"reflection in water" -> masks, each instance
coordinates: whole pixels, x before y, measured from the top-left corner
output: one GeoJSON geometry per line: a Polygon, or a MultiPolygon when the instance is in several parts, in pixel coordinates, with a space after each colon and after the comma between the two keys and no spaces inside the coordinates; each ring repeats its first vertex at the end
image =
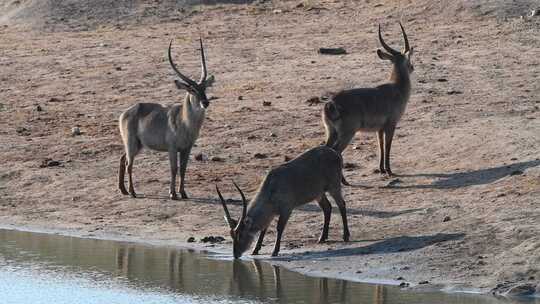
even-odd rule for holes
{"type": "Polygon", "coordinates": [[[140,289],[162,290],[172,294],[186,295],[192,298],[208,297],[213,299],[244,300],[266,303],[366,303],[381,304],[404,303],[494,303],[494,298],[438,293],[422,293],[402,292],[399,288],[355,283],[341,280],[308,277],[256,260],[230,260],[228,256],[206,255],[188,250],[179,250],[174,248],[146,246],[131,243],[95,240],[34,233],[0,230],[0,271],[6,267],[38,267],[59,273],[74,273],[98,280],[105,277],[119,279],[133,287],[140,289]]]}

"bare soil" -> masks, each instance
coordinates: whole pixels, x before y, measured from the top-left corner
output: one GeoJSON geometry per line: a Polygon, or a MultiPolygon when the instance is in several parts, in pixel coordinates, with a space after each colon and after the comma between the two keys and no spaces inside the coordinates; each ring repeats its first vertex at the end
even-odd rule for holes
{"type": "Polygon", "coordinates": [[[334,209],[329,243],[316,244],[322,225],[322,213],[314,203],[295,211],[286,230],[280,258],[268,258],[275,233],[268,233],[262,257],[308,274],[337,276],[358,280],[395,280],[400,277],[414,285],[424,280],[437,287],[473,288],[485,291],[521,284],[537,285],[540,281],[540,56],[540,17],[528,17],[534,1],[393,1],[262,1],[244,4],[218,3],[188,6],[174,1],[115,1],[116,12],[106,6],[78,7],[76,1],[56,1],[70,6],[54,6],[54,1],[1,1],[0,7],[0,224],[66,231],[90,237],[138,238],[184,245],[189,237],[226,236],[226,242],[216,245],[196,243],[198,247],[229,251],[231,243],[213,187],[217,182],[227,197],[236,199],[231,209],[236,216],[240,211],[239,198],[232,185],[233,178],[251,196],[267,170],[325,140],[320,114],[323,105],[306,103],[307,99],[344,88],[379,85],[388,78],[391,66],[377,58],[376,24],[382,23],[387,41],[397,47],[402,43],[397,22],[403,21],[415,50],[412,96],[393,143],[392,162],[397,178],[386,178],[372,172],[378,163],[375,134],[358,134],[343,156],[348,166],[344,173],[354,187],[344,187],[353,242],[341,243],[341,220],[334,209]],[[117,124],[119,113],[137,102],[177,103],[185,96],[173,86],[173,73],[166,61],[166,46],[173,37],[175,59],[186,73],[198,78],[199,62],[196,40],[204,36],[209,70],[217,79],[210,95],[217,97],[207,110],[207,118],[189,164],[187,178],[188,200],[172,201],[167,198],[169,177],[167,154],[146,151],[135,160],[136,190],[145,197],[134,199],[123,195],[117,189],[116,173],[122,149],[117,124]],[[336,56],[317,54],[319,47],[344,47],[348,54],[336,56]],[[73,127],[79,127],[82,135],[72,136],[73,127]],[[264,153],[268,158],[254,158],[255,153],[264,153]],[[204,156],[201,162],[193,158],[201,152],[204,156]],[[223,161],[210,161],[214,155],[223,161]]]}

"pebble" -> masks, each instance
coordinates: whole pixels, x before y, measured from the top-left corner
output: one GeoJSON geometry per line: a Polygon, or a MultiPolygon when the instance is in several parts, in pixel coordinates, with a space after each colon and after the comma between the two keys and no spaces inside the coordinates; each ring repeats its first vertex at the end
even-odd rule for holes
{"type": "Polygon", "coordinates": [[[254,158],[259,159],[266,159],[268,156],[266,154],[260,153],[255,153],[254,156],[254,158]]]}
{"type": "Polygon", "coordinates": [[[203,161],[204,159],[204,155],[201,153],[199,153],[195,155],[194,158],[196,161],[203,161]]]}
{"type": "Polygon", "coordinates": [[[445,216],[443,220],[443,222],[446,222],[451,221],[451,217],[449,216],[445,216]]]}
{"type": "Polygon", "coordinates": [[[218,156],[214,156],[209,160],[216,162],[223,162],[224,160],[224,159],[218,156]]]}
{"type": "Polygon", "coordinates": [[[262,105],[265,106],[271,106],[272,103],[269,101],[263,101],[262,105]]]}
{"type": "Polygon", "coordinates": [[[73,127],[71,130],[71,132],[72,136],[76,136],[81,135],[81,132],[79,127],[73,127]]]}
{"type": "Polygon", "coordinates": [[[201,239],[201,242],[206,243],[211,243],[211,244],[223,242],[225,239],[224,237],[218,236],[206,236],[201,239]]]}
{"type": "Polygon", "coordinates": [[[187,240],[188,243],[192,243],[195,242],[195,238],[193,237],[189,237],[187,240]]]}

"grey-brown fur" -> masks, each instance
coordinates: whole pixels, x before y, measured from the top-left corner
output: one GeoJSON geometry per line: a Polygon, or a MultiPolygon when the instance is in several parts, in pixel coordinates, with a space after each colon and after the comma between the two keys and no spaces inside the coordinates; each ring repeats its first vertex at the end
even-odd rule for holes
{"type": "Polygon", "coordinates": [[[233,253],[235,258],[240,257],[249,247],[258,232],[259,237],[252,254],[258,254],[266,231],[274,217],[278,216],[277,237],[272,256],[276,256],[280,249],[280,241],[286,224],[293,210],[297,207],[310,202],[316,200],[324,213],[324,221],[323,230],[318,242],[324,242],[328,237],[328,231],[331,212],[331,206],[326,196],[327,191],[339,207],[343,223],[343,241],[348,241],[350,236],[347,221],[345,201],[342,196],[341,188],[342,162],[341,156],[334,150],[325,146],[320,146],[307,151],[290,161],[272,170],[268,173],[259,187],[254,197],[247,206],[242,190],[235,185],[242,195],[244,206],[242,216],[238,222],[231,218],[220,192],[216,187],[224,208],[227,221],[231,229],[231,236],[233,240],[233,253]]]}
{"type": "Polygon", "coordinates": [[[377,49],[378,56],[384,60],[390,60],[393,64],[393,69],[388,83],[372,88],[359,88],[341,91],[334,95],[330,103],[325,104],[322,115],[327,137],[326,145],[341,153],[351,141],[357,131],[377,132],[380,152],[380,158],[379,169],[382,174],[392,174],[390,166],[390,150],[395,129],[405,109],[410,96],[411,88],[410,74],[414,69],[410,60],[413,50],[409,45],[405,31],[400,23],[405,42],[405,50],[401,53],[389,47],[383,40],[379,25],[379,40],[387,53],[377,49]]]}
{"type": "Polygon", "coordinates": [[[125,148],[125,153],[120,157],[119,180],[119,188],[123,194],[130,194],[135,198],[136,194],[133,186],[132,171],[134,158],[140,152],[143,147],[157,151],[168,152],[169,156],[171,174],[170,187],[170,199],[178,199],[175,188],[178,169],[178,163],[180,163],[180,184],[179,191],[182,198],[188,198],[184,188],[185,174],[191,149],[198,137],[205,115],[205,110],[209,104],[205,91],[213,83],[213,77],[207,77],[203,45],[200,40],[201,51],[202,73],[200,81],[196,82],[188,78],[179,72],[171,58],[171,43],[168,50],[169,61],[173,69],[182,80],[174,80],[177,88],[186,90],[187,94],[182,104],[165,107],[156,103],[139,103],[131,107],[121,114],[119,121],[120,132],[125,148]],[[125,190],[124,179],[126,164],[129,178],[129,192],[125,190]]]}

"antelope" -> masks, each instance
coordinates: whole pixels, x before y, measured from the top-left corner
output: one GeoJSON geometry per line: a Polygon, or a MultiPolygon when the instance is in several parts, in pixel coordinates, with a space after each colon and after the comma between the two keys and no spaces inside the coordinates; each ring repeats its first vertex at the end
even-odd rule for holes
{"type": "Polygon", "coordinates": [[[216,189],[225,213],[225,217],[230,229],[230,234],[233,240],[233,254],[235,259],[239,258],[250,246],[256,234],[259,233],[258,240],[252,254],[256,256],[261,248],[264,236],[272,220],[278,215],[277,234],[272,256],[277,256],[280,249],[280,243],[283,232],[289,218],[294,208],[310,202],[316,199],[324,215],[324,222],[323,229],[318,242],[321,243],[327,240],[332,207],[325,193],[328,192],[338,206],[343,224],[343,241],[348,242],[350,235],[347,222],[346,205],[341,193],[342,159],[339,153],[326,146],[320,146],[307,151],[290,161],[271,170],[262,181],[254,197],[248,205],[244,194],[238,185],[233,183],[241,196],[243,205],[242,214],[239,220],[232,219],[222,195],[216,184],[216,189]]]}
{"type": "Polygon", "coordinates": [[[406,107],[411,91],[411,85],[410,74],[415,70],[410,60],[414,50],[409,46],[409,42],[405,31],[401,23],[400,24],[405,46],[404,51],[400,52],[387,45],[383,39],[380,24],[378,29],[379,41],[386,52],[378,49],[377,54],[380,59],[392,61],[393,67],[389,82],[373,88],[359,88],[341,91],[335,94],[330,102],[326,103],[322,112],[322,118],[326,133],[326,145],[333,148],[341,154],[352,139],[357,131],[377,132],[378,138],[380,159],[379,164],[379,172],[391,176],[392,172],[390,166],[390,151],[395,129],[406,107]]]}
{"type": "Polygon", "coordinates": [[[125,152],[120,159],[118,188],[125,195],[136,196],[133,184],[132,171],[134,159],[143,147],[157,151],[168,152],[170,165],[170,199],[178,199],[175,188],[178,171],[178,157],[180,161],[180,182],[179,191],[182,199],[187,199],[188,197],[185,191],[185,174],[190,152],[198,136],[205,117],[205,110],[209,105],[209,101],[206,95],[206,90],[215,81],[213,76],[207,77],[207,70],[202,39],[200,39],[201,71],[201,76],[198,82],[187,77],[180,72],[172,60],[171,54],[172,40],[169,45],[168,52],[168,60],[173,70],[181,80],[175,79],[175,84],[178,89],[188,91],[182,104],[178,104],[168,107],[155,103],[139,103],[131,107],[121,114],[119,118],[120,133],[125,147],[125,152]],[[126,164],[129,178],[129,193],[125,190],[124,179],[126,164]]]}

